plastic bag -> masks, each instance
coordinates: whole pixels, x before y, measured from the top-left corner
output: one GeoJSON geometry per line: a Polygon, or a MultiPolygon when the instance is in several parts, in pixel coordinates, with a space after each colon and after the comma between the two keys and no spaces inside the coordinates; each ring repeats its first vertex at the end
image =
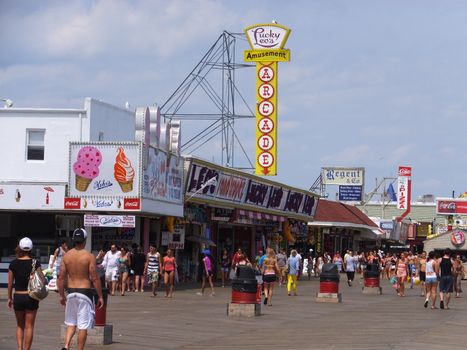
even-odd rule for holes
{"type": "Polygon", "coordinates": [[[33,260],[32,265],[32,269],[29,282],[28,283],[28,293],[30,297],[36,300],[40,301],[46,298],[48,294],[48,291],[46,287],[45,282],[42,277],[40,273],[36,270],[36,260],[33,260]]]}

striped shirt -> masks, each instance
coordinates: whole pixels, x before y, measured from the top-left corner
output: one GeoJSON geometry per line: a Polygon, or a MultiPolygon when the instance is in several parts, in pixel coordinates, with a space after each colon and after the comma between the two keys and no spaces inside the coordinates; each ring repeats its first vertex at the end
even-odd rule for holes
{"type": "Polygon", "coordinates": [[[153,255],[149,253],[148,254],[148,271],[149,273],[158,271],[160,270],[159,261],[160,254],[157,252],[153,255]]]}

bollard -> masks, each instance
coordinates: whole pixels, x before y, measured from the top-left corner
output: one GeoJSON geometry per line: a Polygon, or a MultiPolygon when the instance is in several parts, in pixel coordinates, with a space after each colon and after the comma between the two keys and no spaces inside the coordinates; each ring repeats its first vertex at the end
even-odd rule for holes
{"type": "Polygon", "coordinates": [[[328,263],[323,265],[322,270],[320,277],[320,288],[315,300],[318,302],[327,302],[340,303],[342,300],[341,294],[339,292],[339,278],[340,280],[338,269],[336,264],[328,263]]]}
{"type": "Polygon", "coordinates": [[[379,265],[377,264],[367,264],[366,270],[364,272],[364,287],[362,288],[363,294],[374,294],[378,295],[382,294],[382,289],[380,286],[380,276],[379,265]]]}

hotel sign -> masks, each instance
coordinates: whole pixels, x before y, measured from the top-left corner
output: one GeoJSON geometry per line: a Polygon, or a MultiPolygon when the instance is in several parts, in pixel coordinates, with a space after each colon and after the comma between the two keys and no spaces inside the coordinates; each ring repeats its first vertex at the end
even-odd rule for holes
{"type": "Polygon", "coordinates": [[[245,51],[244,56],[245,61],[250,62],[256,62],[256,99],[257,103],[256,112],[256,138],[255,173],[258,175],[273,176],[277,175],[277,101],[278,61],[290,61],[290,51],[283,48],[291,31],[289,28],[276,24],[258,24],[246,28],[245,33],[252,50],[245,51]]]}

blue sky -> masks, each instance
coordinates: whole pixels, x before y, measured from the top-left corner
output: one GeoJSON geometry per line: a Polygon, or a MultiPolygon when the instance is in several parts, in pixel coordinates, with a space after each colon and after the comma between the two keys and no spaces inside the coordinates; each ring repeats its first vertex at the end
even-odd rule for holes
{"type": "MultiPolygon", "coordinates": [[[[1,0],[0,23],[0,98],[11,98],[17,107],[82,107],[84,97],[91,96],[122,107],[127,100],[133,107],[164,102],[223,31],[240,32],[248,25],[275,20],[292,29],[287,46],[292,52],[292,62],[279,64],[279,96],[278,175],[275,180],[307,189],[318,176],[322,166],[362,166],[366,168],[366,192],[371,191],[376,178],[395,176],[398,165],[411,165],[413,169],[413,188],[415,195],[430,193],[440,197],[467,191],[466,180],[467,155],[465,151],[467,124],[467,1],[402,0],[340,1],[336,0],[292,1],[121,1],[23,1],[1,0]]],[[[254,120],[244,120],[236,124],[238,134],[250,157],[254,158],[254,120]]],[[[250,105],[254,107],[254,70],[239,72],[239,88],[250,105]]],[[[199,150],[198,156],[219,162],[219,140],[213,140],[212,144],[199,150]]],[[[182,135],[186,141],[201,125],[184,121],[182,135]]],[[[194,112],[212,108],[199,97],[188,110],[194,112]]],[[[248,45],[239,41],[237,62],[242,62],[241,53],[248,45]]],[[[247,165],[239,155],[237,165],[247,165]]]]}

